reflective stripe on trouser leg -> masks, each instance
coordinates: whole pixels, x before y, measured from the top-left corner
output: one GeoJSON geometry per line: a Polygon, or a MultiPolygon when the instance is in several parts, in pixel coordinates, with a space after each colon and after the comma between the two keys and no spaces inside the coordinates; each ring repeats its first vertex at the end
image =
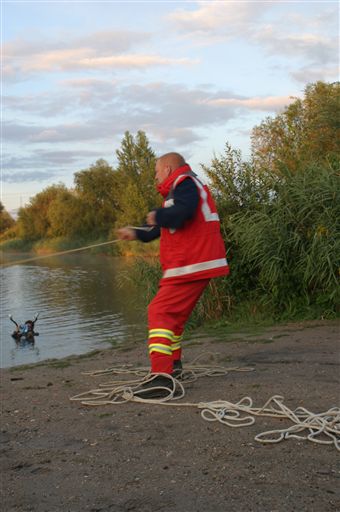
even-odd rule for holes
{"type": "Polygon", "coordinates": [[[173,361],[177,361],[181,359],[181,352],[182,354],[181,346],[181,342],[183,337],[182,334],[180,335],[174,335],[173,338],[171,347],[172,353],[172,357],[173,361]]]}
{"type": "Polygon", "coordinates": [[[171,348],[173,336],[173,331],[167,329],[159,328],[149,329],[149,335],[148,344],[149,354],[151,365],[151,369],[152,373],[166,373],[171,374],[173,370],[172,356],[172,352],[171,348]]]}
{"type": "Polygon", "coordinates": [[[204,279],[191,282],[182,282],[174,284],[168,283],[162,283],[156,295],[148,306],[148,312],[149,344],[154,344],[150,351],[151,368],[153,372],[162,372],[171,373],[173,368],[169,364],[174,358],[179,359],[181,349],[175,346],[179,341],[170,339],[175,335],[180,336],[193,309],[204,289],[209,282],[209,279],[204,279]],[[168,347],[172,347],[173,342],[175,343],[171,352],[172,355],[167,355],[168,347]],[[159,352],[160,348],[164,352],[159,352]]]}

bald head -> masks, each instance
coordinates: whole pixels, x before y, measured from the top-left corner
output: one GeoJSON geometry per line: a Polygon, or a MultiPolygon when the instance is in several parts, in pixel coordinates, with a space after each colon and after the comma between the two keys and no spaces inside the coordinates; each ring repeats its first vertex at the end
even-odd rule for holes
{"type": "Polygon", "coordinates": [[[170,152],[161,156],[161,157],[157,159],[156,166],[156,180],[159,185],[174,172],[178,168],[185,165],[186,163],[182,155],[178,153],[174,152],[170,152]]]}
{"type": "Polygon", "coordinates": [[[174,152],[170,152],[161,156],[158,160],[159,161],[160,161],[162,165],[165,165],[171,167],[173,171],[182,166],[186,164],[185,160],[184,160],[183,156],[178,153],[174,152]]]}

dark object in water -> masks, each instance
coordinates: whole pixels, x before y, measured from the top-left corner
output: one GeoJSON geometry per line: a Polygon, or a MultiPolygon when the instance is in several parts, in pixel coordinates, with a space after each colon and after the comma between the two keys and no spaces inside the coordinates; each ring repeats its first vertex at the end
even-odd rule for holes
{"type": "Polygon", "coordinates": [[[39,313],[35,315],[34,320],[28,320],[24,323],[19,325],[13,318],[12,315],[9,315],[10,320],[15,324],[16,328],[12,333],[12,337],[17,341],[25,340],[29,342],[34,343],[34,338],[40,334],[34,331],[35,324],[38,318],[39,313]]]}

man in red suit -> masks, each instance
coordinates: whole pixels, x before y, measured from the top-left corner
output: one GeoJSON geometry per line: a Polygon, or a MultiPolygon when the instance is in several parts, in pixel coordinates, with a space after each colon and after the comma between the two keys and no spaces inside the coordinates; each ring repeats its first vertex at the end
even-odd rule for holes
{"type": "Polygon", "coordinates": [[[158,381],[166,387],[166,375],[178,375],[182,367],[181,360],[181,340],[185,325],[196,304],[211,278],[229,274],[224,244],[220,231],[220,224],[214,201],[207,186],[201,182],[180,154],[172,152],[162,156],[157,160],[155,172],[158,190],[164,198],[162,206],[148,213],[146,223],[151,229],[147,231],[126,227],[118,230],[118,235],[121,239],[148,242],[160,236],[160,260],[163,272],[158,292],[148,307],[148,324],[149,330],[148,345],[152,373],[159,374],[152,382],[154,386],[158,381]]]}

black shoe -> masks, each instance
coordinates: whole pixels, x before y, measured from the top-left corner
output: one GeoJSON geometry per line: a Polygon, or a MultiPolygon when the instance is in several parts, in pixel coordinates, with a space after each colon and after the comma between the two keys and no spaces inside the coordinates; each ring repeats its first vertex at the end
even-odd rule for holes
{"type": "Polygon", "coordinates": [[[158,398],[160,399],[169,397],[173,394],[174,397],[175,393],[175,389],[176,385],[171,376],[167,377],[164,375],[154,375],[150,380],[142,384],[140,388],[134,391],[134,395],[140,398],[147,399],[151,399],[158,398]]]}
{"type": "Polygon", "coordinates": [[[173,372],[172,376],[177,379],[181,379],[183,370],[182,364],[181,360],[175,360],[173,363],[173,372]]]}

